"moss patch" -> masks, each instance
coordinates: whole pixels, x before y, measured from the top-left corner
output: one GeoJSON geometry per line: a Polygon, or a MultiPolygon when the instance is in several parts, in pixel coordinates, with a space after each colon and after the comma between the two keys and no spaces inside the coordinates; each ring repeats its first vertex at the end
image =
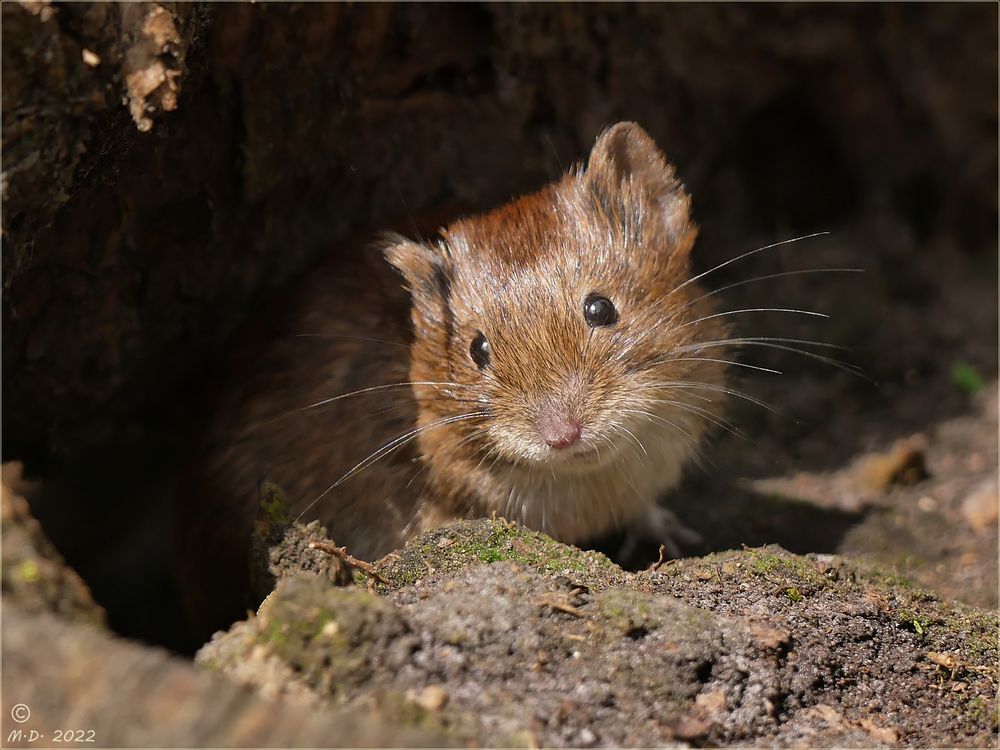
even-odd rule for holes
{"type": "Polygon", "coordinates": [[[484,519],[475,521],[461,522],[431,531],[408,543],[403,550],[385,557],[376,564],[377,570],[397,587],[410,585],[432,573],[456,571],[472,565],[511,561],[545,572],[567,572],[586,585],[606,586],[608,581],[625,579],[624,571],[599,552],[585,551],[557,542],[546,535],[501,519],[484,519]]]}
{"type": "Polygon", "coordinates": [[[260,609],[258,640],[299,673],[306,684],[322,693],[337,695],[353,685],[362,684],[371,677],[375,664],[382,662],[392,643],[408,633],[408,628],[399,610],[389,602],[373,593],[359,589],[335,587],[319,576],[302,574],[284,579],[260,609]]]}

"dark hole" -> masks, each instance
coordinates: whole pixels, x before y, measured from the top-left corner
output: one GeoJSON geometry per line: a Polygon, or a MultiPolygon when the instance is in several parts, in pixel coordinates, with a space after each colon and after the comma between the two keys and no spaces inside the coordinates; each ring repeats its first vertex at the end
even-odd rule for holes
{"type": "Polygon", "coordinates": [[[709,661],[703,661],[696,666],[695,673],[697,680],[701,683],[707,683],[711,678],[714,666],[713,662],[709,661]]]}
{"type": "Polygon", "coordinates": [[[640,640],[646,637],[649,633],[648,629],[642,626],[634,626],[626,631],[626,636],[633,640],[640,640]]]}

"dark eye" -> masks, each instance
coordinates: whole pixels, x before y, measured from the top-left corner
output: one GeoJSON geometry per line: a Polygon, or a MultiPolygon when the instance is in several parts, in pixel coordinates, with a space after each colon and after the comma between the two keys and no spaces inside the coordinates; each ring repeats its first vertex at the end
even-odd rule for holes
{"type": "Polygon", "coordinates": [[[586,323],[591,327],[598,327],[610,325],[618,321],[618,313],[613,303],[605,297],[595,294],[590,294],[584,301],[583,311],[586,323]]]}
{"type": "Polygon", "coordinates": [[[477,332],[470,346],[470,355],[480,371],[490,364],[490,346],[488,341],[482,332],[477,332]]]}

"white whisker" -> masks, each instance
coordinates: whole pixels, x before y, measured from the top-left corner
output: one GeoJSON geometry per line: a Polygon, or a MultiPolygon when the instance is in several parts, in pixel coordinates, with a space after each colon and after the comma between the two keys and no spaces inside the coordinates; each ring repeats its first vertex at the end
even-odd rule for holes
{"type": "Polygon", "coordinates": [[[713,290],[689,301],[683,306],[682,310],[692,306],[702,300],[733,288],[760,281],[797,275],[803,275],[807,274],[840,272],[847,273],[863,273],[865,269],[855,268],[820,268],[818,269],[808,269],[794,270],[763,275],[728,284],[713,290]]]}
{"type": "Polygon", "coordinates": [[[642,451],[644,455],[648,458],[648,453],[645,448],[641,442],[631,431],[624,427],[620,427],[620,429],[630,437],[639,447],[642,451]]]}
{"type": "Polygon", "coordinates": [[[303,509],[296,518],[297,521],[331,491],[356,474],[417,437],[421,433],[431,429],[478,417],[489,416],[487,412],[475,412],[443,418],[429,424],[420,426],[401,435],[382,446],[339,478],[303,509]]]}
{"type": "Polygon", "coordinates": [[[626,409],[622,409],[626,413],[634,413],[643,415],[647,417],[663,423],[677,430],[680,434],[688,439],[693,447],[697,447],[697,439],[687,430],[681,427],[672,421],[663,417],[644,410],[626,409]]]}
{"type": "Polygon", "coordinates": [[[829,235],[828,231],[823,231],[777,242],[749,251],[723,262],[708,270],[694,276],[677,286],[666,295],[667,298],[681,289],[703,277],[735,262],[763,251],[784,245],[809,239],[820,236],[829,235]]]}
{"type": "Polygon", "coordinates": [[[742,344],[749,342],[771,342],[794,343],[843,350],[848,348],[843,346],[820,341],[801,339],[782,337],[736,337],[734,338],[697,342],[673,350],[673,353],[681,353],[701,347],[709,345],[722,345],[731,343],[742,344]]]}
{"type": "Polygon", "coordinates": [[[468,388],[472,387],[464,384],[449,382],[427,381],[414,381],[408,382],[373,386],[332,397],[324,399],[309,405],[301,408],[299,411],[304,411],[322,406],[329,403],[367,393],[406,387],[416,385],[468,388]]]}
{"type": "Polygon", "coordinates": [[[719,392],[749,401],[779,416],[785,416],[771,405],[745,393],[732,388],[715,384],[690,381],[677,382],[658,383],[649,387],[655,387],[681,389],[690,389],[695,390],[700,389],[719,392]]]}
{"type": "Polygon", "coordinates": [[[741,314],[763,312],[770,312],[791,313],[826,318],[830,317],[828,314],[806,310],[786,308],[748,308],[742,309],[725,311],[702,317],[679,326],[678,329],[682,329],[702,322],[708,320],[732,315],[741,314]]]}
{"type": "MultiPolygon", "coordinates": [[[[695,343],[676,349],[673,353],[682,353],[733,344],[741,346],[757,346],[795,353],[824,363],[863,379],[874,382],[858,368],[842,361],[813,352],[779,342],[801,343],[808,345],[825,346],[831,348],[843,349],[844,347],[812,341],[771,337],[748,337],[695,343]]],[[[670,361],[668,356],[662,361],[670,361]]]]}
{"type": "Polygon", "coordinates": [[[378,338],[347,335],[311,333],[302,333],[292,335],[297,338],[317,338],[346,340],[386,344],[407,349],[411,347],[407,344],[378,338]]]}
{"type": "Polygon", "coordinates": [[[705,409],[681,401],[666,399],[657,399],[656,403],[668,404],[689,412],[701,417],[736,436],[753,443],[755,443],[748,435],[731,423],[721,417],[714,414],[705,409]]]}
{"type": "Polygon", "coordinates": [[[704,361],[732,365],[742,367],[759,371],[782,375],[784,372],[775,369],[754,365],[733,360],[729,360],[701,357],[691,357],[687,358],[671,357],[668,361],[704,361]]]}

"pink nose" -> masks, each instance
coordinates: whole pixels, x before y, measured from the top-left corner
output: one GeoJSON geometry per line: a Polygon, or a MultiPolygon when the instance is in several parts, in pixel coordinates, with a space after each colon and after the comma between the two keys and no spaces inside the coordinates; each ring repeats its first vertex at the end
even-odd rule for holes
{"type": "Polygon", "coordinates": [[[542,439],[552,448],[561,449],[569,447],[579,442],[581,434],[581,425],[575,418],[562,414],[546,411],[541,414],[539,421],[539,429],[542,439]]]}

